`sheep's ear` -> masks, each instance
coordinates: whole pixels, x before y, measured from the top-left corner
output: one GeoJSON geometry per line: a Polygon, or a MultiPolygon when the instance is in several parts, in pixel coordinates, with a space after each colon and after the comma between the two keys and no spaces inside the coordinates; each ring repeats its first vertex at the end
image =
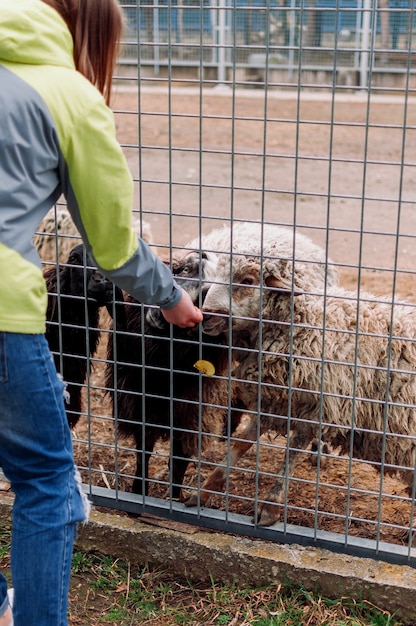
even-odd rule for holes
{"type": "Polygon", "coordinates": [[[296,296],[302,295],[302,291],[296,288],[292,289],[292,284],[286,281],[279,276],[269,275],[265,280],[266,286],[287,294],[292,294],[296,296]]]}
{"type": "Polygon", "coordinates": [[[170,266],[170,256],[168,252],[162,251],[161,252],[157,254],[159,258],[165,265],[170,266]]]}

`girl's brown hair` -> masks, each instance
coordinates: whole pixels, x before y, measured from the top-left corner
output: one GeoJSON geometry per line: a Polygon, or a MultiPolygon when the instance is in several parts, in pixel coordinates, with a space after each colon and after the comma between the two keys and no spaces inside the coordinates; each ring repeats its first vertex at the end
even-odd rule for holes
{"type": "Polygon", "coordinates": [[[100,91],[109,105],[111,94],[112,78],[118,55],[124,24],[123,14],[117,0],[42,0],[47,4],[54,8],[61,16],[66,23],[72,36],[74,44],[74,60],[76,69],[94,84],[100,91]]]}

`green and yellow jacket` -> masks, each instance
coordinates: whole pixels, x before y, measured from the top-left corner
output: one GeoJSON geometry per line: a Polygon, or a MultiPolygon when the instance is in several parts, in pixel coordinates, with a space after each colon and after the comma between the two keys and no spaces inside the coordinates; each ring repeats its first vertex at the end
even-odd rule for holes
{"type": "Polygon", "coordinates": [[[131,226],[133,183],[124,155],[116,139],[113,114],[96,88],[74,68],[72,39],[66,24],[54,9],[39,0],[0,0],[0,331],[36,334],[44,332],[47,295],[39,257],[32,241],[35,232],[46,213],[63,193],[66,198],[69,210],[88,250],[103,274],[140,301],[170,309],[180,301],[181,291],[174,281],[168,268],[154,256],[146,244],[136,236],[131,226]]]}

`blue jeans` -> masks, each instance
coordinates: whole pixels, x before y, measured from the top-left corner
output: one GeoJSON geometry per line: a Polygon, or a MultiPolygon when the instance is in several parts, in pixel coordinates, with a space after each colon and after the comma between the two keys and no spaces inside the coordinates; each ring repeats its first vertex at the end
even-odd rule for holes
{"type": "MultiPolygon", "coordinates": [[[[29,335],[0,332],[0,463],[15,495],[13,510],[11,564],[14,599],[13,613],[15,626],[66,626],[68,598],[72,553],[77,523],[86,519],[85,500],[80,491],[76,478],[71,435],[65,412],[63,398],[64,385],[58,376],[44,335],[29,335]]],[[[7,587],[4,577],[0,573],[0,616],[8,606],[6,593],[7,587]]]]}

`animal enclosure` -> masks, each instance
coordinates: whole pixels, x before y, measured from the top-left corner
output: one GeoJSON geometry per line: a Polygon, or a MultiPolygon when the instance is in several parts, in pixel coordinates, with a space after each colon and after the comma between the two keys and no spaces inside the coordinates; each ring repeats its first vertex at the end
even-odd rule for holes
{"type": "MultiPolygon", "coordinates": [[[[304,320],[293,302],[286,329],[288,340],[284,352],[262,342],[271,328],[276,337],[283,327],[265,308],[270,290],[282,288],[265,279],[248,286],[261,300],[256,314],[238,312],[240,333],[225,335],[218,346],[202,327],[186,335],[158,326],[157,311],[129,302],[129,325],[123,322],[125,307],[118,296],[101,311],[99,341],[95,353],[85,355],[88,367],[82,390],[82,410],[73,431],[75,455],[87,491],[95,504],[129,514],[152,515],[270,540],[325,546],[334,550],[414,565],[415,493],[415,454],[405,461],[387,453],[394,436],[394,450],[405,444],[416,450],[416,399],[395,396],[392,387],[416,386],[415,338],[416,334],[416,114],[414,93],[410,85],[411,43],[404,87],[383,89],[371,85],[371,53],[368,59],[369,85],[353,90],[341,88],[334,82],[307,88],[302,83],[253,86],[239,84],[236,71],[220,86],[204,82],[202,47],[200,76],[148,74],[139,62],[133,75],[123,76],[122,66],[115,79],[114,110],[118,135],[135,182],[134,223],[186,287],[190,281],[200,307],[208,287],[224,279],[202,254],[219,257],[228,268],[245,254],[255,254],[260,277],[271,264],[284,264],[292,299],[319,298],[324,320],[314,326],[306,315],[304,320]],[[306,388],[296,380],[297,363],[305,361],[316,371],[316,381],[306,389],[318,405],[313,420],[316,440],[300,457],[292,472],[288,472],[291,453],[300,447],[290,435],[311,417],[300,411],[296,394],[306,388]],[[385,327],[381,330],[350,322],[348,330],[326,317],[326,307],[333,307],[332,289],[347,297],[354,321],[371,301],[387,309],[385,327]],[[269,507],[271,490],[278,474],[284,487],[278,501],[272,501],[273,519],[271,525],[261,525],[261,511],[269,507]],[[247,405],[239,363],[251,358],[250,397],[257,394],[257,403],[247,405]],[[347,448],[333,435],[335,404],[342,404],[348,419],[342,426],[347,448]],[[395,311],[403,300],[415,328],[414,334],[395,321],[395,311]],[[264,361],[285,361],[285,379],[269,378],[264,361]],[[224,484],[206,493],[206,480],[225,462],[224,484]],[[378,379],[383,396],[375,398],[362,387],[359,378],[378,379]],[[342,347],[350,340],[354,349],[336,355],[328,349],[331,334],[342,347]],[[214,362],[216,372],[211,377],[194,367],[196,361],[214,362]],[[264,391],[277,401],[267,405],[267,428],[261,429],[264,391]],[[314,332],[320,339],[319,350],[312,359],[306,347],[314,332]],[[369,416],[381,413],[381,420],[357,424],[362,405],[369,416]],[[371,341],[383,343],[383,357],[371,361],[371,341]],[[348,372],[351,390],[347,391],[335,380],[340,370],[348,372]],[[370,433],[377,441],[376,452],[366,456],[366,442],[370,433]],[[238,461],[232,455],[233,447],[242,443],[249,448],[238,461]],[[406,361],[392,358],[399,340],[403,342],[406,361]],[[164,359],[158,361],[149,354],[156,342],[164,359]],[[402,408],[406,415],[407,428],[393,418],[402,408]],[[332,387],[327,384],[326,367],[337,372],[332,387]],[[256,424],[248,444],[243,430],[250,423],[256,424]],[[315,245],[313,252],[301,243],[304,236],[315,245]],[[304,350],[293,339],[302,330],[304,350]],[[288,232],[284,246],[275,232],[288,232]],[[264,247],[269,238],[274,242],[273,253],[264,247]],[[190,358],[185,363],[179,358],[189,350],[190,358]],[[186,253],[195,251],[191,267],[186,253]],[[207,410],[215,414],[215,421],[207,420],[207,410]],[[127,369],[129,383],[120,384],[127,369]],[[289,396],[284,408],[279,400],[289,396]],[[220,238],[211,234],[220,228],[220,238]]],[[[57,232],[57,252],[66,234],[57,232]]],[[[230,289],[229,306],[238,288],[230,289]]],[[[51,251],[44,264],[56,260],[51,251]]],[[[146,51],[150,42],[137,43],[146,51]]]]}

